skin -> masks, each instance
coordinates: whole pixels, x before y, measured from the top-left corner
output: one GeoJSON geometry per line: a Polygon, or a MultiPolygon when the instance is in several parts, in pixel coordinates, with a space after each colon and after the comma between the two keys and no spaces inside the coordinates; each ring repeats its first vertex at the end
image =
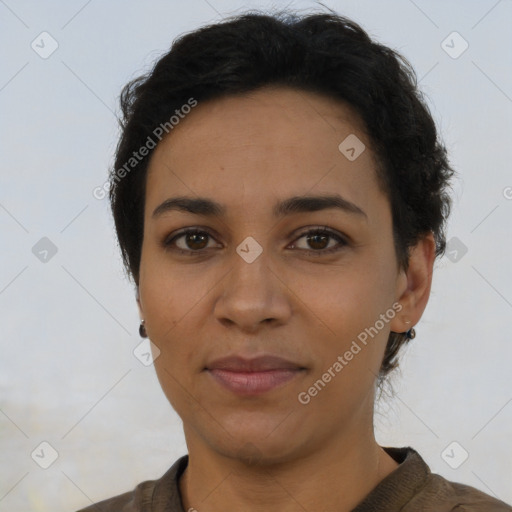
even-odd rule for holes
{"type": "Polygon", "coordinates": [[[374,437],[373,418],[376,381],[390,331],[404,332],[419,321],[429,298],[435,246],[432,234],[426,234],[412,250],[407,272],[399,269],[393,243],[391,210],[387,195],[379,188],[371,145],[358,116],[346,105],[317,94],[280,87],[268,87],[249,94],[201,103],[155,148],[148,171],[138,304],[149,337],[161,352],[154,365],[164,393],[183,421],[190,462],[179,483],[185,511],[192,507],[201,512],[232,510],[259,511],[350,510],[399,465],[378,445],[374,437]],[[250,358],[263,353],[279,355],[306,368],[285,385],[255,397],[241,397],[223,388],[203,369],[213,359],[237,353],[250,358]],[[403,308],[306,406],[297,401],[298,393],[306,391],[350,346],[360,332],[373,324],[396,302],[403,308]],[[365,211],[365,216],[334,209],[298,213],[277,219],[272,216],[273,204],[291,196],[332,194],[336,192],[365,211]],[[174,210],[153,218],[152,211],[169,197],[182,196],[213,198],[227,208],[221,219],[174,210]],[[367,147],[355,161],[349,161],[337,147],[350,134],[355,134],[367,147]],[[250,235],[264,251],[249,264],[235,250],[250,235]],[[211,235],[195,240],[182,237],[166,249],[164,241],[183,228],[200,227],[211,235]],[[309,241],[304,231],[324,226],[347,239],[345,246],[333,238],[309,241]],[[327,255],[326,249],[338,246],[341,250],[327,255]],[[207,251],[201,255],[192,254],[200,248],[207,251]],[[190,254],[179,254],[179,247],[190,254]]]}

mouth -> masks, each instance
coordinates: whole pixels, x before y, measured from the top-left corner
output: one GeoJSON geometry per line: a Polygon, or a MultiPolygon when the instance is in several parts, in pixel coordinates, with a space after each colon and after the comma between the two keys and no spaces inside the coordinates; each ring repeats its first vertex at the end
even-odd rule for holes
{"type": "Polygon", "coordinates": [[[208,365],[204,370],[219,384],[226,389],[236,394],[246,396],[254,396],[262,394],[283,386],[304,373],[307,369],[300,365],[275,356],[262,356],[251,359],[247,359],[236,356],[216,360],[208,365]]]}

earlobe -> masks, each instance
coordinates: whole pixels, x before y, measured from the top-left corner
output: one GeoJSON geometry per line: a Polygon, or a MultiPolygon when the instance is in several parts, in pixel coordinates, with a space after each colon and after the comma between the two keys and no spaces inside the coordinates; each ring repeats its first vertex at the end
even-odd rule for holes
{"type": "Polygon", "coordinates": [[[430,294],[432,279],[433,266],[435,258],[436,246],[433,234],[429,233],[419,240],[417,244],[410,249],[408,269],[400,276],[402,280],[405,278],[406,283],[402,283],[400,295],[397,300],[401,304],[402,308],[399,315],[394,318],[391,324],[391,330],[394,332],[406,332],[418,323],[427,305],[430,294]]]}
{"type": "Polygon", "coordinates": [[[143,311],[140,299],[139,287],[137,284],[135,291],[135,295],[137,304],[139,311],[140,317],[143,318],[143,311]]]}
{"type": "Polygon", "coordinates": [[[139,316],[141,320],[140,322],[139,329],[139,334],[141,338],[147,338],[148,336],[146,330],[146,329],[143,310],[141,303],[139,290],[139,286],[137,284],[135,292],[137,305],[139,310],[139,316]]]}

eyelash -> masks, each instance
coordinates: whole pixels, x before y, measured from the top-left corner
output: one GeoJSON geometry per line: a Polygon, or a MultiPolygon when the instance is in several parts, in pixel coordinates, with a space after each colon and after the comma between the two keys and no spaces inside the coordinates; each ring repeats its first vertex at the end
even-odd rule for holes
{"type": "MultiPolygon", "coordinates": [[[[311,250],[299,249],[309,255],[314,254],[314,256],[331,254],[340,250],[349,243],[347,241],[344,237],[332,231],[326,227],[318,227],[303,232],[294,240],[296,241],[307,235],[311,236],[320,235],[325,235],[336,240],[340,244],[329,249],[311,250]]],[[[197,256],[202,255],[208,252],[208,249],[196,250],[185,250],[180,248],[172,247],[177,240],[187,235],[206,235],[209,237],[214,238],[208,231],[196,228],[188,228],[178,233],[168,240],[168,238],[164,240],[163,245],[166,250],[172,250],[188,256],[197,256]]]]}

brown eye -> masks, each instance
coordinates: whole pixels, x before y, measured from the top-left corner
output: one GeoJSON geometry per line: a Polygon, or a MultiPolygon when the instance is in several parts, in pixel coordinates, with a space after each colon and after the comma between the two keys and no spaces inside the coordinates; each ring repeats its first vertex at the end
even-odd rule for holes
{"type": "MultiPolygon", "coordinates": [[[[315,228],[301,234],[297,240],[304,238],[306,241],[307,247],[302,249],[308,253],[317,255],[328,254],[338,251],[348,244],[346,240],[340,235],[326,228],[315,228]],[[329,247],[329,243],[333,240],[338,243],[329,247]]],[[[297,247],[297,243],[294,243],[293,247],[297,247]]]]}
{"type": "MultiPolygon", "coordinates": [[[[295,241],[292,247],[297,248],[306,253],[317,256],[328,254],[338,251],[348,244],[344,237],[326,228],[315,228],[305,232],[296,239],[306,239],[306,247],[301,249],[295,241]]],[[[163,245],[166,250],[171,250],[176,251],[182,254],[192,255],[200,255],[211,249],[208,246],[209,241],[214,239],[212,235],[206,231],[195,228],[196,229],[186,229],[179,233],[168,239],[164,240],[163,245]]]]}
{"type": "Polygon", "coordinates": [[[329,242],[330,235],[320,234],[314,234],[312,235],[307,235],[307,241],[310,246],[314,249],[325,249],[329,242]]]}
{"type": "Polygon", "coordinates": [[[208,249],[208,242],[213,238],[207,231],[196,229],[187,229],[177,234],[171,238],[165,240],[163,244],[166,249],[175,250],[183,254],[193,255],[202,253],[208,249]]]}
{"type": "Polygon", "coordinates": [[[188,233],[184,235],[184,241],[187,247],[188,248],[196,250],[200,249],[204,249],[207,245],[209,235],[201,233],[188,233]]]}

